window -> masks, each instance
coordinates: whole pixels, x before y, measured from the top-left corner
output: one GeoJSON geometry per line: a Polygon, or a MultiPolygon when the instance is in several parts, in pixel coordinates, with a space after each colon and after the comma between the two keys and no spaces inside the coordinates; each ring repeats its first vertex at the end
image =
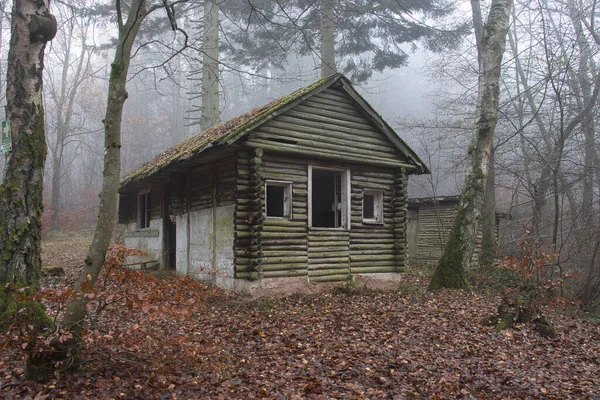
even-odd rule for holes
{"type": "Polygon", "coordinates": [[[138,199],[138,227],[141,229],[150,227],[151,203],[150,191],[143,193],[139,194],[138,199]]]}
{"type": "Polygon", "coordinates": [[[349,170],[320,169],[309,166],[309,227],[342,228],[349,228],[349,210],[350,174],[349,170]]]}
{"type": "Polygon", "coordinates": [[[285,218],[292,219],[292,182],[267,181],[265,190],[266,194],[266,217],[285,218]]]}
{"type": "Polygon", "coordinates": [[[365,190],[363,193],[363,223],[374,223],[379,224],[383,223],[383,191],[365,190]]]}

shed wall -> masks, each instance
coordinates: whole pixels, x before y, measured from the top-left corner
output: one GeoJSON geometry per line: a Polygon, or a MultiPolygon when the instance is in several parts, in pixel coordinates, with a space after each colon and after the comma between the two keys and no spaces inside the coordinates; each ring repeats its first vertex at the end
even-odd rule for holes
{"type": "Polygon", "coordinates": [[[317,159],[293,157],[266,152],[262,157],[255,157],[249,152],[241,152],[238,161],[238,193],[236,197],[235,230],[236,279],[252,279],[308,276],[311,281],[332,281],[347,280],[354,274],[398,272],[403,270],[405,261],[405,204],[406,172],[401,169],[379,168],[362,165],[325,162],[317,159]],[[350,197],[351,229],[331,228],[308,228],[308,168],[309,164],[315,168],[324,167],[350,171],[351,192],[350,197]],[[292,182],[292,219],[264,217],[264,183],[270,180],[292,182]],[[363,190],[383,190],[383,224],[367,224],[362,221],[363,190]]]}

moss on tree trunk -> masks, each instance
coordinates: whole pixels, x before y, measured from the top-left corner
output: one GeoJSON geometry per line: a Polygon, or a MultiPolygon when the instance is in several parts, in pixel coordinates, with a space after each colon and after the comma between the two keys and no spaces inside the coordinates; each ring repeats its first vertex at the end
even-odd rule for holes
{"type": "Polygon", "coordinates": [[[41,228],[43,207],[42,194],[46,147],[43,103],[42,99],[43,81],[42,75],[44,52],[47,37],[38,35],[30,31],[32,15],[41,15],[48,12],[47,8],[35,0],[15,2],[13,6],[10,46],[8,58],[6,115],[11,124],[12,150],[8,155],[3,182],[0,186],[0,263],[0,290],[4,289],[7,283],[13,283],[22,286],[30,286],[35,289],[39,284],[41,265],[41,228]]]}

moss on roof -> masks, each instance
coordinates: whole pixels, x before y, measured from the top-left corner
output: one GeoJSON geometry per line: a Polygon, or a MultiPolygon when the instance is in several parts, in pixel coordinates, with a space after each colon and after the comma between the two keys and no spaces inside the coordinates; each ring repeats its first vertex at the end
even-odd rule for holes
{"type": "Polygon", "coordinates": [[[128,174],[121,182],[121,188],[156,174],[165,168],[178,162],[189,159],[209,148],[220,145],[233,143],[245,134],[247,130],[267,120],[270,115],[284,106],[330,81],[338,79],[339,73],[328,78],[323,78],[306,87],[301,88],[290,94],[277,99],[263,106],[258,107],[187,139],[159,154],[150,161],[128,174]]]}

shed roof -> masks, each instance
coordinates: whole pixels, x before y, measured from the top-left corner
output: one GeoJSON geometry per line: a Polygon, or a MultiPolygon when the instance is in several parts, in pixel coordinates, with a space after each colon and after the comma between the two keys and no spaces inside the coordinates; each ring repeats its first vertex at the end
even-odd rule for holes
{"type": "Polygon", "coordinates": [[[173,165],[196,156],[206,150],[218,146],[233,144],[247,133],[297,104],[334,85],[339,83],[341,87],[363,110],[373,123],[379,127],[401,152],[414,164],[416,173],[430,173],[427,167],[417,155],[355,90],[349,80],[341,74],[335,74],[329,77],[321,79],[288,95],[279,98],[265,105],[258,107],[202,132],[181,142],[159,154],[150,161],[128,174],[121,182],[121,188],[131,184],[153,176],[173,165]]]}

